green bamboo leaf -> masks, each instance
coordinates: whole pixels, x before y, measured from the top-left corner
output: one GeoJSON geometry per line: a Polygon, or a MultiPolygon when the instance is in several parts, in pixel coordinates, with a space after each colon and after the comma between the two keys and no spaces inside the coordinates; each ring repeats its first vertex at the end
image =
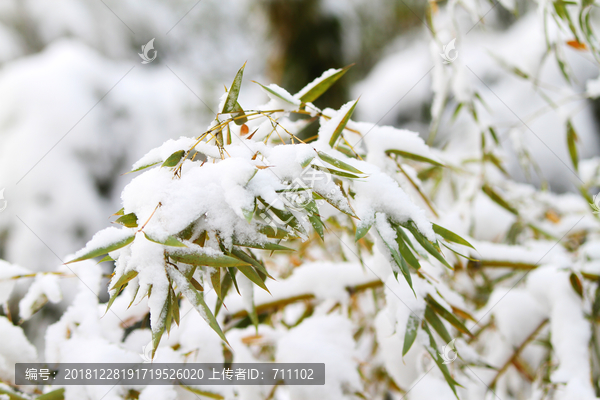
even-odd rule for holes
{"type": "Polygon", "coordinates": [[[170,155],[163,163],[161,167],[175,167],[180,161],[184,156],[186,152],[185,150],[179,150],[170,155]]]}
{"type": "Polygon", "coordinates": [[[373,224],[373,219],[369,220],[372,222],[368,223],[364,223],[365,220],[361,220],[358,224],[356,230],[355,237],[355,241],[357,241],[364,237],[368,232],[371,228],[373,224]]]}
{"type": "Polygon", "coordinates": [[[572,271],[569,278],[571,285],[576,293],[577,293],[579,297],[583,299],[583,287],[581,281],[578,276],[574,273],[572,271]]]}
{"type": "Polygon", "coordinates": [[[486,184],[487,185],[483,185],[482,190],[490,199],[506,210],[518,216],[518,211],[514,208],[493,189],[493,188],[486,184]]]}
{"type": "Polygon", "coordinates": [[[230,88],[225,102],[223,108],[222,113],[230,113],[240,111],[241,108],[237,102],[242,83],[243,73],[245,68],[246,62],[238,71],[230,88]]]}
{"type": "Polygon", "coordinates": [[[351,68],[354,64],[350,65],[338,70],[337,71],[323,79],[323,75],[304,88],[296,94],[296,96],[300,95],[300,100],[304,103],[313,102],[319,97],[326,91],[351,68]]]}
{"type": "Polygon", "coordinates": [[[421,162],[426,162],[434,165],[440,167],[444,167],[444,165],[434,160],[427,157],[408,152],[394,149],[386,150],[386,154],[395,154],[400,156],[404,158],[410,159],[421,162]]]}
{"type": "Polygon", "coordinates": [[[271,293],[270,292],[264,282],[259,275],[255,269],[251,266],[241,266],[237,269],[254,283],[269,293],[271,293]]]}
{"type": "Polygon", "coordinates": [[[259,83],[255,81],[252,82],[259,84],[258,85],[262,88],[269,93],[286,102],[290,104],[297,105],[291,101],[287,98],[282,96],[278,93],[272,89],[259,83]]]}
{"type": "MultiPolygon", "coordinates": [[[[223,299],[226,297],[229,291],[232,286],[233,281],[230,275],[227,271],[223,271],[225,272],[221,283],[221,291],[223,299]]],[[[217,316],[223,303],[223,301],[221,298],[217,298],[215,309],[215,316],[217,316]]]]}
{"type": "Polygon", "coordinates": [[[417,270],[421,268],[420,264],[417,259],[411,251],[404,239],[404,232],[402,232],[402,228],[398,226],[391,225],[395,228],[397,233],[396,240],[400,254],[405,259],[408,264],[417,270]]]}
{"type": "Polygon", "coordinates": [[[222,296],[221,283],[221,268],[212,267],[208,267],[210,270],[210,276],[212,285],[219,299],[223,300],[225,298],[222,296]]]}
{"type": "Polygon", "coordinates": [[[235,258],[224,255],[210,255],[201,251],[189,252],[175,251],[169,251],[168,254],[171,259],[175,261],[191,265],[200,266],[225,267],[236,267],[248,265],[248,264],[235,258]]]}
{"type": "Polygon", "coordinates": [[[140,171],[156,165],[160,163],[160,161],[156,161],[148,164],[143,165],[137,168],[126,173],[124,174],[128,174],[140,171]]]}
{"type": "Polygon", "coordinates": [[[447,241],[459,244],[470,247],[470,248],[475,249],[470,243],[455,233],[448,230],[432,222],[432,226],[435,233],[443,237],[447,241]]]}
{"type": "Polygon", "coordinates": [[[65,390],[66,389],[63,388],[55,390],[44,394],[38,397],[36,397],[36,400],[64,400],[64,394],[65,390]]]}
{"type": "Polygon", "coordinates": [[[455,327],[459,331],[472,337],[473,336],[466,326],[454,316],[451,312],[447,310],[428,294],[425,299],[428,305],[439,315],[446,320],[455,327]]]}
{"type": "Polygon", "coordinates": [[[155,243],[173,247],[187,247],[186,245],[181,242],[175,237],[170,235],[163,241],[153,238],[144,232],[146,239],[150,241],[155,243]]]}
{"type": "Polygon", "coordinates": [[[278,244],[269,242],[261,243],[250,243],[252,242],[241,243],[234,238],[233,244],[240,246],[253,248],[274,251],[293,251],[295,250],[278,244]]]}
{"type": "Polygon", "coordinates": [[[258,229],[259,232],[266,235],[268,238],[279,239],[289,238],[294,236],[289,232],[284,229],[277,227],[273,228],[272,226],[268,225],[260,225],[258,229]]]}
{"type": "Polygon", "coordinates": [[[165,329],[167,332],[167,334],[170,334],[170,330],[173,318],[173,290],[171,286],[169,286],[167,299],[166,302],[167,308],[167,312],[165,320],[165,329]]]}
{"type": "Polygon", "coordinates": [[[344,116],[334,131],[332,135],[329,143],[332,148],[335,144],[351,117],[358,102],[358,98],[344,116]]]}
{"type": "MultiPolygon", "coordinates": [[[[265,200],[258,196],[259,201],[264,205],[265,211],[273,214],[285,224],[290,227],[294,229],[302,234],[306,234],[306,230],[302,226],[302,225],[292,213],[286,210],[280,210],[274,207],[271,207],[265,200]]],[[[263,218],[267,217],[272,218],[271,216],[261,212],[259,215],[263,218]]]]}
{"type": "Polygon", "coordinates": [[[403,347],[402,356],[405,356],[412,346],[417,336],[419,320],[419,318],[413,314],[410,314],[408,320],[405,333],[403,347]]]}
{"type": "Polygon", "coordinates": [[[390,252],[394,261],[397,265],[401,271],[404,277],[412,291],[416,298],[416,294],[413,288],[412,284],[412,280],[408,266],[402,257],[395,248],[391,244],[386,241],[378,230],[378,232],[384,243],[390,252]]]}
{"type": "Polygon", "coordinates": [[[200,315],[219,336],[225,343],[229,344],[225,336],[212,312],[205,302],[204,299],[204,293],[197,290],[190,283],[182,273],[171,265],[167,264],[166,268],[169,276],[177,286],[181,292],[197,311],[200,315]]]}
{"type": "Polygon", "coordinates": [[[448,343],[452,340],[451,336],[443,323],[429,305],[425,308],[425,319],[433,329],[437,332],[444,342],[448,343]]]}
{"type": "Polygon", "coordinates": [[[117,216],[123,216],[124,214],[124,208],[122,208],[114,214],[112,215],[117,216]]]}
{"type": "Polygon", "coordinates": [[[99,248],[94,249],[77,258],[66,263],[68,264],[85,260],[101,256],[124,247],[128,245],[134,241],[135,237],[135,233],[131,232],[128,236],[123,239],[117,242],[112,243],[99,248]]]}
{"type": "Polygon", "coordinates": [[[310,214],[309,213],[308,218],[311,224],[322,240],[324,240],[324,225],[319,215],[315,214],[310,214]]]}
{"type": "Polygon", "coordinates": [[[115,260],[111,257],[108,255],[107,255],[101,259],[98,263],[99,264],[105,262],[112,261],[114,262],[115,260]]]}
{"type": "Polygon", "coordinates": [[[163,335],[166,328],[166,321],[169,307],[169,303],[168,299],[166,299],[161,310],[161,312],[158,318],[158,322],[155,326],[151,326],[152,336],[152,348],[151,359],[154,359],[155,353],[158,347],[163,335]]]}
{"type": "Polygon", "coordinates": [[[364,173],[350,165],[327,154],[323,152],[319,151],[317,151],[319,158],[324,161],[340,169],[344,170],[348,172],[359,174],[364,174],[364,173]]]}
{"type": "Polygon", "coordinates": [[[316,187],[313,191],[313,198],[317,200],[324,200],[332,206],[341,212],[353,218],[357,218],[356,214],[353,211],[349,203],[344,203],[348,206],[344,208],[344,204],[341,200],[339,201],[334,201],[333,197],[328,196],[327,192],[316,187]]]}
{"type": "Polygon", "coordinates": [[[567,120],[567,141],[569,153],[574,167],[577,172],[578,170],[578,166],[579,160],[577,148],[577,143],[579,140],[578,136],[570,120],[567,120]]]}
{"type": "Polygon", "coordinates": [[[274,279],[268,272],[263,264],[259,260],[252,256],[237,248],[233,248],[231,251],[231,255],[253,266],[260,272],[269,278],[274,279]]]}
{"type": "Polygon", "coordinates": [[[429,338],[429,346],[425,347],[428,352],[434,360],[442,373],[446,381],[455,395],[458,400],[460,400],[457,394],[456,390],[456,386],[463,387],[454,380],[449,371],[447,365],[444,364],[442,359],[437,350],[437,345],[434,338],[432,333],[427,324],[423,320],[422,325],[423,330],[428,334],[429,338]]]}
{"type": "Polygon", "coordinates": [[[138,226],[137,220],[137,216],[133,213],[129,213],[129,214],[124,215],[117,219],[115,222],[129,228],[134,228],[138,226]]]}
{"type": "Polygon", "coordinates": [[[439,261],[445,266],[452,270],[453,268],[447,261],[441,253],[439,246],[430,242],[424,235],[419,232],[416,226],[413,221],[408,222],[410,223],[403,225],[410,231],[413,236],[422,247],[431,255],[439,261]]]}
{"type": "Polygon", "coordinates": [[[338,176],[350,179],[358,179],[362,177],[346,172],[338,170],[320,166],[318,165],[312,164],[311,167],[319,171],[338,176]]]}
{"type": "Polygon", "coordinates": [[[177,325],[179,326],[180,321],[180,317],[179,300],[177,294],[176,296],[173,289],[171,285],[171,289],[173,292],[171,297],[172,303],[172,316],[177,325]]]}
{"type": "Polygon", "coordinates": [[[121,288],[123,286],[133,279],[138,275],[138,271],[132,270],[131,270],[125,274],[122,275],[112,287],[110,290],[114,290],[116,289],[119,291],[121,288]]]}

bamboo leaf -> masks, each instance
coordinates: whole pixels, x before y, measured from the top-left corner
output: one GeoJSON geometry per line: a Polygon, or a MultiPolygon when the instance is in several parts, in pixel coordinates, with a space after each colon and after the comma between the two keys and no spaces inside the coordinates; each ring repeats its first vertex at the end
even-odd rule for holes
{"type": "Polygon", "coordinates": [[[241,243],[234,238],[233,244],[240,246],[253,248],[274,251],[293,251],[295,250],[278,244],[269,242],[261,243],[255,243],[249,242],[245,243],[241,243]]]}
{"type": "Polygon", "coordinates": [[[181,272],[167,263],[166,269],[169,276],[177,286],[181,292],[188,300],[198,312],[200,315],[219,336],[225,343],[229,344],[225,336],[212,312],[205,302],[203,293],[195,289],[181,272]]]}
{"type": "Polygon", "coordinates": [[[315,214],[311,214],[307,216],[311,224],[322,240],[324,240],[324,225],[319,215],[315,214]]]}
{"type": "Polygon", "coordinates": [[[407,264],[395,248],[391,244],[386,241],[378,230],[379,235],[386,246],[390,252],[394,261],[397,265],[401,271],[404,277],[412,291],[416,298],[416,294],[412,285],[412,279],[407,264]]]}
{"type": "Polygon", "coordinates": [[[308,85],[299,92],[296,96],[300,95],[300,100],[304,103],[313,102],[319,97],[326,91],[351,68],[354,64],[350,65],[338,70],[332,74],[323,79],[323,77],[327,72],[308,85]]]}
{"type": "Polygon", "coordinates": [[[63,388],[55,390],[44,394],[38,397],[36,397],[36,400],[64,400],[64,394],[65,390],[66,389],[63,388]]]}
{"type": "Polygon", "coordinates": [[[270,94],[288,103],[296,106],[297,104],[295,103],[290,99],[283,96],[279,93],[267,86],[265,86],[255,81],[252,82],[256,83],[261,86],[261,88],[268,92],[270,94]]]}
{"type": "Polygon", "coordinates": [[[364,223],[363,221],[365,220],[361,220],[358,224],[356,230],[355,237],[355,241],[357,241],[364,237],[368,232],[371,228],[373,224],[373,222],[369,223],[364,223]]]}
{"type": "Polygon", "coordinates": [[[255,267],[258,271],[262,273],[269,278],[274,279],[268,272],[263,264],[258,260],[250,255],[247,254],[243,251],[234,247],[231,251],[231,254],[235,257],[255,267]]]}
{"type": "Polygon", "coordinates": [[[254,283],[269,293],[270,293],[264,282],[259,275],[255,269],[251,266],[241,266],[237,269],[254,283]]]}
{"type": "Polygon", "coordinates": [[[156,165],[160,163],[160,161],[156,161],[148,164],[143,165],[137,168],[126,173],[127,174],[128,174],[140,171],[156,165]]]}
{"type": "Polygon", "coordinates": [[[121,288],[123,286],[133,279],[138,275],[138,271],[132,270],[131,270],[125,274],[122,275],[112,287],[110,290],[114,290],[116,289],[119,291],[121,288]]]}
{"type": "Polygon", "coordinates": [[[419,320],[420,319],[413,314],[410,314],[408,320],[405,333],[403,347],[402,356],[405,356],[412,346],[417,336],[419,320]]]}
{"type": "Polygon", "coordinates": [[[184,156],[186,152],[185,150],[179,150],[170,155],[163,163],[161,167],[175,167],[180,161],[184,156]]]}
{"type": "Polygon", "coordinates": [[[473,336],[463,323],[456,318],[452,313],[447,310],[428,294],[425,299],[428,305],[439,315],[446,320],[458,330],[461,332],[470,336],[473,336]]]}
{"type": "Polygon", "coordinates": [[[312,164],[311,167],[319,171],[338,176],[350,179],[357,179],[361,178],[360,176],[346,172],[338,170],[320,166],[318,165],[312,164]]]}
{"type": "Polygon", "coordinates": [[[422,325],[423,330],[428,334],[429,338],[429,346],[426,346],[426,349],[431,356],[433,358],[448,384],[458,400],[460,400],[457,394],[456,390],[456,386],[463,387],[454,380],[449,371],[447,365],[443,364],[441,357],[437,352],[437,346],[434,338],[427,324],[428,323],[423,322],[422,325]]]}
{"type": "Polygon", "coordinates": [[[470,243],[455,233],[448,230],[432,222],[432,226],[435,233],[443,237],[447,241],[459,244],[470,247],[470,248],[475,249],[470,243]]]}
{"type": "Polygon", "coordinates": [[[404,158],[411,159],[415,161],[426,162],[434,165],[440,167],[444,167],[444,165],[434,160],[427,157],[408,152],[395,149],[391,149],[386,151],[386,154],[395,154],[400,156],[404,158]]]}
{"type": "Polygon", "coordinates": [[[210,268],[210,277],[213,289],[214,289],[219,299],[223,300],[225,298],[222,296],[221,283],[221,268],[212,267],[208,267],[210,268]]]}
{"type": "Polygon", "coordinates": [[[138,226],[137,220],[137,216],[133,213],[129,213],[129,214],[124,215],[117,219],[115,222],[129,228],[134,228],[138,226]]]}
{"type": "Polygon", "coordinates": [[[350,165],[327,154],[323,152],[319,151],[317,151],[319,158],[327,163],[345,171],[358,174],[364,174],[364,173],[350,165]]]}
{"type": "Polygon", "coordinates": [[[153,238],[144,232],[146,239],[150,241],[155,243],[173,247],[187,247],[186,245],[179,241],[176,237],[172,236],[169,236],[163,241],[153,238]]]}
{"type": "Polygon", "coordinates": [[[113,261],[115,260],[113,258],[108,255],[107,255],[101,259],[98,263],[99,264],[104,262],[113,261]]]}
{"type": "Polygon", "coordinates": [[[433,329],[437,332],[444,342],[448,343],[452,340],[451,336],[443,323],[429,305],[425,309],[425,319],[433,329]]]}
{"type": "Polygon", "coordinates": [[[583,299],[583,287],[581,281],[578,276],[574,273],[572,271],[569,278],[571,285],[576,293],[577,293],[579,297],[583,299]]]}
{"type": "Polygon", "coordinates": [[[358,102],[358,98],[344,116],[334,131],[330,139],[329,145],[333,148],[335,144],[351,117],[358,102]]]}
{"type": "Polygon", "coordinates": [[[85,260],[97,257],[106,254],[124,247],[128,245],[134,241],[135,237],[135,233],[131,232],[128,236],[121,240],[104,246],[99,248],[94,249],[77,258],[66,263],[68,264],[85,260]]]}
{"type": "Polygon", "coordinates": [[[431,255],[439,261],[445,266],[452,270],[453,268],[447,261],[443,256],[440,251],[439,247],[430,242],[426,237],[419,232],[417,228],[411,220],[409,223],[405,225],[409,230],[413,236],[422,247],[431,255]]]}
{"type": "Polygon", "coordinates": [[[242,82],[243,74],[246,63],[245,63],[237,72],[230,89],[229,89],[227,97],[223,107],[222,113],[230,113],[240,111],[241,108],[237,102],[242,82]]]}
{"type": "Polygon", "coordinates": [[[578,171],[578,164],[579,160],[577,148],[577,143],[579,140],[578,136],[570,120],[567,120],[567,140],[568,148],[571,160],[576,171],[578,171]]]}
{"type": "Polygon", "coordinates": [[[248,265],[248,264],[235,258],[224,255],[210,255],[204,252],[196,251],[198,252],[187,252],[173,251],[168,253],[169,257],[174,261],[197,266],[227,267],[236,267],[248,265]]]}
{"type": "Polygon", "coordinates": [[[168,312],[169,304],[168,298],[166,299],[158,319],[158,323],[151,327],[152,333],[152,346],[153,346],[151,355],[151,359],[154,359],[155,353],[158,347],[165,330],[166,326],[166,321],[168,312]]]}

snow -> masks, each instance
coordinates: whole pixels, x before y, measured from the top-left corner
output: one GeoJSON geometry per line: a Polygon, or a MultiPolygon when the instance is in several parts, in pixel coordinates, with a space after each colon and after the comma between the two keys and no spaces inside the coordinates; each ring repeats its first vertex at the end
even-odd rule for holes
{"type": "Polygon", "coordinates": [[[55,274],[37,274],[26,295],[23,297],[19,303],[19,312],[21,320],[28,320],[37,310],[33,307],[36,307],[36,303],[40,302],[44,303],[48,301],[52,303],[57,303],[62,300],[62,296],[59,285],[59,277],[55,274]]]}
{"type": "Polygon", "coordinates": [[[325,386],[290,386],[286,388],[291,400],[299,400],[309,398],[325,398],[335,400],[344,399],[342,388],[349,390],[361,390],[360,379],[356,370],[357,364],[353,356],[354,350],[354,341],[352,337],[352,325],[348,320],[340,316],[332,315],[318,315],[309,318],[279,339],[275,358],[277,362],[291,363],[306,362],[325,363],[326,373],[325,386]]]}
{"type": "Polygon", "coordinates": [[[0,378],[2,381],[14,384],[14,375],[15,371],[14,364],[20,361],[24,363],[37,361],[37,350],[27,339],[21,327],[15,326],[4,316],[0,316],[0,336],[2,339],[0,342],[0,378]]]}

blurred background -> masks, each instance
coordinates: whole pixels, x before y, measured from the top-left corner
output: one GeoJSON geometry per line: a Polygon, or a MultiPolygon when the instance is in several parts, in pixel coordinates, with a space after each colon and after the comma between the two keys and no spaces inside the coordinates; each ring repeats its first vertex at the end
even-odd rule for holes
{"type": "MultiPolygon", "coordinates": [[[[200,135],[211,121],[225,85],[230,85],[237,70],[247,62],[240,100],[241,107],[253,107],[268,100],[252,81],[276,83],[294,94],[327,69],[354,64],[350,71],[316,102],[316,106],[336,108],[361,96],[354,119],[414,130],[433,145],[468,152],[480,147],[480,129],[493,127],[501,140],[508,172],[517,179],[558,192],[577,190],[566,146],[565,119],[571,119],[579,137],[580,158],[598,156],[600,105],[587,87],[598,75],[598,64],[589,53],[568,45],[563,55],[574,79],[566,80],[558,63],[546,54],[547,45],[537,2],[504,0],[497,3],[482,0],[428,2],[421,0],[148,0],[144,1],[4,0],[0,4],[0,189],[5,188],[6,209],[0,213],[0,258],[35,271],[53,270],[109,222],[108,217],[120,208],[120,193],[132,176],[124,174],[138,158],[170,138],[200,135]],[[451,40],[456,38],[456,60],[447,66],[440,54],[451,40]],[[154,38],[155,61],[142,65],[142,46],[154,38]],[[467,109],[473,98],[481,98],[476,119],[467,109]]],[[[27,324],[39,327],[39,319],[52,317],[53,306],[46,307],[27,324]]]]}

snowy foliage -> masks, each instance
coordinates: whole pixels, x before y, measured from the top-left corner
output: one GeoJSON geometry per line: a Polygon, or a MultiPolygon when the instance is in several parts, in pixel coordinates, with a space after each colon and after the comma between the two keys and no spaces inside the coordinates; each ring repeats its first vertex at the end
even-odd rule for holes
{"type": "MultiPolygon", "coordinates": [[[[325,386],[162,386],[134,387],[70,386],[42,388],[55,399],[195,399],[198,392],[216,399],[336,399],[385,398],[418,400],[441,399],[598,399],[600,370],[600,223],[597,198],[591,195],[600,185],[600,158],[586,158],[585,146],[594,147],[594,122],[590,114],[576,120],[577,110],[555,105],[566,96],[583,100],[599,96],[598,79],[585,68],[572,72],[565,62],[564,47],[585,48],[597,69],[600,48],[588,21],[594,2],[582,1],[576,3],[539,1],[538,8],[503,34],[505,38],[537,33],[532,43],[498,40],[497,54],[521,54],[512,60],[519,65],[481,66],[490,76],[468,80],[468,54],[445,66],[439,56],[441,39],[459,19],[478,22],[481,4],[476,1],[451,1],[441,10],[432,2],[430,23],[437,28],[430,50],[435,63],[430,90],[419,89],[410,110],[430,101],[429,144],[411,130],[356,120],[356,115],[372,115],[394,102],[364,97],[334,109],[320,109],[312,103],[349,69],[331,69],[294,95],[276,85],[257,85],[264,93],[266,104],[242,108],[240,95],[245,66],[240,69],[220,100],[216,117],[203,133],[168,140],[133,163],[113,225],[100,231],[55,271],[35,272],[0,260],[0,338],[0,398],[30,399],[41,394],[13,384],[15,362],[142,362],[148,354],[155,362],[325,362],[328,375],[325,386]],[[515,154],[526,170],[537,167],[522,134],[531,128],[523,121],[502,127],[507,115],[484,108],[492,96],[500,100],[525,86],[539,93],[547,83],[537,75],[539,58],[552,57],[556,67],[539,75],[562,84],[553,95],[541,96],[559,122],[550,128],[564,131],[559,161],[571,171],[578,192],[556,193],[513,179],[510,154],[515,154]],[[43,357],[28,340],[18,323],[30,319],[47,303],[59,303],[65,296],[70,306],[46,331],[43,357]],[[8,303],[18,281],[32,280],[29,290],[19,301],[19,320],[14,319],[8,303]],[[92,259],[112,264],[107,304],[98,297],[105,292],[103,268],[92,259]],[[306,126],[318,121],[318,136],[303,140],[306,126]],[[437,130],[447,145],[433,148],[437,130]],[[487,81],[502,81],[482,96],[487,81]],[[512,148],[502,142],[499,132],[512,138],[512,148]],[[67,284],[73,297],[61,292],[67,284]]],[[[389,86],[385,65],[399,65],[386,59],[365,85],[377,86],[377,79],[389,86]]],[[[426,72],[424,57],[402,66],[407,75],[426,72]]],[[[179,103],[164,113],[168,125],[184,117],[179,103]]],[[[83,197],[94,212],[106,207],[90,197],[83,197]]],[[[68,50],[59,45],[39,58],[68,50]]],[[[504,0],[499,3],[510,10],[519,2],[504,0]]],[[[82,150],[103,144],[81,142],[82,150]]]]}

